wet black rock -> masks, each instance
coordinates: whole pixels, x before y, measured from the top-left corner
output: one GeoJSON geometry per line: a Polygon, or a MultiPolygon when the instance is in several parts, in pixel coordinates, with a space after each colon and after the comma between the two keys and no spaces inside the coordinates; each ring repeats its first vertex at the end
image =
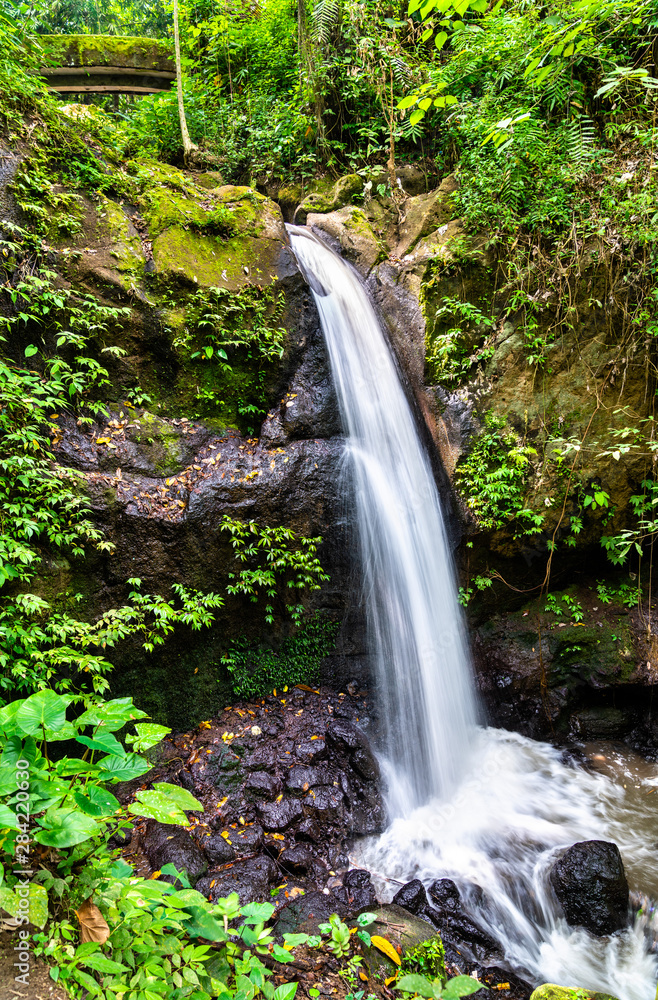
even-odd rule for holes
{"type": "Polygon", "coordinates": [[[317,934],[318,923],[326,922],[333,913],[337,913],[343,919],[347,914],[347,905],[340,896],[333,893],[311,892],[293,900],[283,906],[279,912],[276,927],[276,932],[281,935],[285,933],[302,933],[317,934]]]}
{"type": "Polygon", "coordinates": [[[310,787],[315,787],[325,785],[332,785],[335,777],[327,764],[315,766],[294,765],[290,770],[286,778],[286,789],[297,794],[302,794],[308,791],[310,787]]]}
{"type": "Polygon", "coordinates": [[[461,899],[458,887],[451,879],[446,878],[434,880],[428,888],[428,895],[433,904],[441,910],[449,912],[456,911],[461,909],[461,899]]]}
{"type": "Polygon", "coordinates": [[[279,856],[278,861],[284,871],[293,875],[302,876],[312,873],[315,865],[313,852],[307,847],[300,844],[294,846],[283,850],[279,856]]]}
{"type": "Polygon", "coordinates": [[[254,797],[272,800],[278,795],[281,790],[281,784],[279,780],[265,771],[257,771],[250,774],[247,779],[244,786],[247,791],[253,794],[254,797]]]}
{"type": "Polygon", "coordinates": [[[422,882],[418,879],[414,879],[403,886],[396,894],[392,900],[393,904],[401,907],[416,915],[424,915],[430,908],[426,891],[422,882]]]}
{"type": "Polygon", "coordinates": [[[265,901],[270,899],[270,885],[276,881],[278,873],[277,867],[273,860],[265,854],[255,858],[237,862],[224,872],[216,876],[209,875],[197,881],[196,889],[213,902],[220,898],[226,897],[236,891],[242,904],[252,901],[265,901]]]}
{"type": "Polygon", "coordinates": [[[228,863],[234,860],[235,856],[235,851],[232,845],[218,832],[213,832],[210,837],[204,838],[201,843],[204,852],[212,868],[213,867],[228,863]]]}
{"type": "MultiPolygon", "coordinates": [[[[187,831],[179,827],[149,821],[143,839],[143,849],[152,868],[159,871],[165,864],[173,864],[179,872],[185,871],[193,886],[208,867],[206,859],[187,831]]],[[[164,881],[174,882],[173,876],[161,876],[164,881]]]]}
{"type": "Polygon", "coordinates": [[[356,727],[347,722],[340,720],[334,720],[327,725],[326,739],[328,744],[340,752],[345,753],[349,755],[359,748],[364,747],[369,750],[367,739],[356,727]]]}
{"type": "Polygon", "coordinates": [[[231,833],[232,843],[239,855],[242,855],[256,852],[262,846],[264,839],[263,827],[255,823],[231,833]]]}
{"type": "Polygon", "coordinates": [[[626,927],[629,917],[629,890],[620,853],[616,844],[603,841],[587,841],[573,844],[553,866],[550,873],[550,882],[563,908],[567,923],[572,926],[581,926],[598,936],[604,936],[626,927]]]}
{"type": "Polygon", "coordinates": [[[322,832],[319,826],[312,817],[306,817],[299,825],[295,834],[296,840],[309,841],[317,843],[322,839],[322,832]]]}
{"type": "Polygon", "coordinates": [[[358,869],[353,869],[345,874],[343,881],[343,888],[348,892],[348,902],[350,913],[357,913],[369,907],[377,906],[377,900],[369,871],[358,869]]]}
{"type": "Polygon", "coordinates": [[[393,903],[432,923],[440,931],[449,960],[459,962],[459,957],[463,955],[488,967],[503,961],[503,955],[497,942],[485,929],[464,912],[459,890],[455,883],[448,879],[435,880],[430,887],[430,899],[421,880],[414,879],[402,887],[394,898],[393,903]]]}
{"type": "Polygon", "coordinates": [[[298,800],[289,798],[269,803],[258,802],[257,808],[263,827],[270,831],[279,831],[284,830],[294,822],[302,818],[304,809],[298,800]]]}

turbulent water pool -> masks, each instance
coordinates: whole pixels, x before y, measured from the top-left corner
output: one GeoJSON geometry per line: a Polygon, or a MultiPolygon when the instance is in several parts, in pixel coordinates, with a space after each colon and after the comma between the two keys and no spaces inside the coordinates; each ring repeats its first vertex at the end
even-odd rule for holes
{"type": "Polygon", "coordinates": [[[658,915],[652,899],[658,902],[658,764],[652,764],[619,747],[606,744],[586,746],[589,767],[566,760],[563,751],[510,732],[490,728],[479,730],[473,772],[446,801],[436,799],[393,822],[383,835],[362,844],[355,862],[371,870],[381,898],[391,899],[397,888],[388,879],[404,882],[416,877],[428,884],[436,878],[449,877],[458,884],[468,912],[498,938],[506,958],[517,973],[533,983],[551,982],[607,992],[624,1000],[654,1000],[658,970],[658,957],[653,949],[658,935],[658,915]],[[548,870],[562,850],[576,842],[593,839],[614,841],[621,851],[637,915],[629,929],[606,938],[596,938],[584,930],[568,927],[548,882],[548,870]]]}

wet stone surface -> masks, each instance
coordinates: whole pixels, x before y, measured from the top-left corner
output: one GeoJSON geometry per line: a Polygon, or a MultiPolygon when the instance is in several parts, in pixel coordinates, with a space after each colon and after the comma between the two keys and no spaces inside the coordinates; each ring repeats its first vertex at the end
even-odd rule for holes
{"type": "MultiPolygon", "coordinates": [[[[167,780],[189,789],[204,805],[204,812],[194,815],[188,831],[151,822],[141,825],[125,850],[143,869],[157,870],[169,861],[190,869],[198,890],[213,900],[237,891],[242,902],[271,899],[279,908],[310,893],[320,893],[332,912],[357,910],[376,898],[367,873],[350,872],[345,889],[340,883],[350,867],[349,848],[355,836],[375,834],[384,828],[385,819],[378,766],[366,735],[370,724],[368,696],[298,688],[226,708],[221,717],[203,722],[195,731],[171,736],[161,745],[160,762],[148,776],[148,781],[167,780]]],[[[135,789],[130,784],[123,789],[126,797],[135,789]]]]}
{"type": "MultiPolygon", "coordinates": [[[[379,770],[368,739],[371,728],[370,698],[352,685],[355,694],[297,688],[226,708],[220,717],[204,722],[193,732],[174,734],[161,744],[159,762],[148,775],[118,789],[124,801],[147,782],[164,780],[183,785],[204,804],[204,813],[192,814],[188,830],[149,822],[137,825],[123,852],[141,875],[148,875],[170,860],[180,868],[189,860],[196,889],[213,902],[236,891],[243,904],[253,900],[273,902],[275,934],[312,932],[334,913],[351,922],[365,910],[379,913],[383,922],[373,933],[384,933],[403,950],[439,932],[444,940],[448,972],[452,975],[476,973],[505,1000],[527,1000],[532,989],[507,968],[495,941],[464,912],[457,885],[441,878],[427,888],[418,880],[400,886],[392,905],[380,905],[369,872],[352,866],[351,849],[358,836],[378,834],[386,825],[379,770]]],[[[339,966],[329,954],[314,952],[300,958],[299,969],[307,969],[309,989],[315,985],[322,964],[322,983],[333,984],[327,991],[343,996],[347,987],[337,974],[339,966]]],[[[368,949],[369,990],[380,999],[394,996],[383,983],[395,970],[378,949],[368,949]]]]}

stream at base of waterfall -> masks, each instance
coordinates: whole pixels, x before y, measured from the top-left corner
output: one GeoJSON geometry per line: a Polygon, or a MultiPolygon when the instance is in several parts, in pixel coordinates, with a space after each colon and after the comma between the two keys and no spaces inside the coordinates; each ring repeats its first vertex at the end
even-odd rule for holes
{"type": "Polygon", "coordinates": [[[498,939],[511,966],[532,983],[551,982],[608,992],[624,1000],[654,1000],[658,962],[652,948],[658,926],[649,897],[658,898],[658,825],[652,792],[658,793],[658,768],[613,749],[593,755],[594,769],[566,759],[560,750],[513,733],[477,726],[478,709],[452,563],[435,480],[389,346],[360,279],[340,257],[304,228],[288,226],[293,251],[312,290],[320,316],[346,434],[345,482],[359,541],[370,646],[383,725],[381,753],[391,825],[382,836],[359,845],[359,863],[377,875],[398,880],[450,878],[458,884],[467,910],[498,939]],[[615,841],[621,852],[635,901],[643,903],[631,927],[605,939],[568,926],[547,879],[550,866],[565,848],[588,838],[615,841]]]}

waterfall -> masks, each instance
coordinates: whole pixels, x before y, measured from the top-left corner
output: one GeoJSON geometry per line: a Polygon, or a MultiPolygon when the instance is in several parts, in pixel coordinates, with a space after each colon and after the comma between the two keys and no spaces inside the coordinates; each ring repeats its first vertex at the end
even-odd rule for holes
{"type": "Polygon", "coordinates": [[[306,229],[289,226],[293,251],[312,289],[319,312],[347,438],[346,454],[352,483],[364,579],[369,642],[374,658],[377,694],[384,726],[384,761],[390,814],[405,815],[414,807],[450,792],[467,768],[476,715],[472,679],[451,560],[437,488],[387,341],[363,286],[350,267],[306,229]]]}
{"type": "MultiPolygon", "coordinates": [[[[390,898],[401,882],[449,877],[459,885],[465,910],[497,939],[512,969],[535,985],[548,982],[599,990],[626,1000],[653,1000],[657,973],[658,911],[648,895],[658,898],[657,826],[653,794],[658,788],[658,766],[606,746],[590,749],[590,760],[600,773],[591,773],[564,760],[559,750],[512,733],[475,727],[476,709],[466,645],[437,489],[386,339],[360,281],[344,262],[305,228],[288,227],[295,255],[316,299],[347,437],[346,445],[364,575],[370,646],[375,658],[377,695],[386,732],[383,753],[391,824],[382,836],[358,844],[356,863],[374,873],[380,898],[390,898]],[[631,887],[644,904],[629,929],[601,939],[567,925],[549,883],[548,871],[563,849],[583,839],[610,839],[619,845],[631,887]]],[[[478,966],[464,961],[464,972],[477,972],[478,966]]]]}

